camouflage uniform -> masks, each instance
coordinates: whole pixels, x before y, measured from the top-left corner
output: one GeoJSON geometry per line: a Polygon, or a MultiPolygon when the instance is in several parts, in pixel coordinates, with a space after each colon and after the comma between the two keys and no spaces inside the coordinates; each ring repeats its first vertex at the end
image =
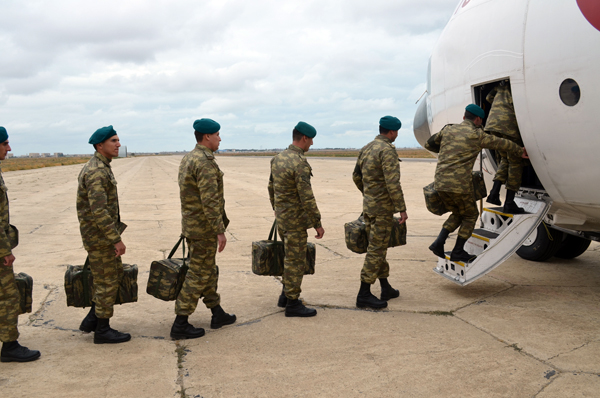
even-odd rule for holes
{"type": "MultiPolygon", "coordinates": [[[[15,281],[13,267],[0,263],[0,341],[5,342],[17,341],[19,334],[17,327],[19,311],[19,294],[15,281]]],[[[7,189],[0,171],[0,262],[3,258],[12,254],[11,245],[6,232],[9,227],[9,206],[7,194],[7,189]]]]}
{"type": "Polygon", "coordinates": [[[400,171],[398,155],[394,146],[389,138],[380,134],[370,143],[361,149],[353,174],[353,181],[363,194],[363,213],[369,242],[365,259],[361,274],[361,281],[372,284],[378,279],[387,279],[389,275],[389,264],[386,259],[387,249],[394,221],[393,214],[407,211],[400,182],[400,171]]]}
{"type": "Polygon", "coordinates": [[[283,281],[285,295],[288,299],[295,300],[299,298],[303,276],[306,265],[307,229],[321,227],[321,216],[314,197],[310,181],[312,170],[305,157],[302,149],[292,144],[288,148],[271,159],[271,171],[268,188],[271,204],[275,211],[279,232],[283,240],[285,253],[283,281]]]}
{"type": "Polygon", "coordinates": [[[218,273],[215,260],[218,244],[217,235],[225,232],[228,222],[225,212],[224,205],[223,173],[219,168],[216,162],[212,150],[198,143],[195,148],[183,158],[180,165],[178,178],[180,190],[180,194],[182,218],[182,235],[186,237],[189,245],[190,253],[190,264],[184,283],[176,301],[175,314],[183,316],[189,316],[195,311],[199,298],[203,296],[203,301],[207,308],[213,308],[220,305],[220,296],[217,292],[218,273]]]}
{"type": "Polygon", "coordinates": [[[472,177],[473,166],[478,155],[483,148],[498,150],[507,152],[509,156],[516,158],[521,156],[522,148],[513,142],[487,134],[471,120],[465,119],[460,125],[446,125],[441,131],[429,138],[425,146],[430,151],[439,153],[434,182],[434,186],[445,205],[452,213],[444,225],[444,229],[452,232],[460,226],[458,236],[464,239],[468,239],[472,233],[479,214],[474,197],[472,177]]]}
{"type": "Polygon", "coordinates": [[[88,161],[81,171],[78,178],[77,203],[77,213],[80,225],[80,231],[84,247],[88,253],[91,271],[94,279],[94,293],[93,298],[96,316],[103,319],[112,317],[114,304],[118,293],[118,287],[123,275],[123,268],[121,258],[115,256],[115,244],[121,241],[121,233],[126,225],[120,222],[119,208],[117,190],[117,183],[110,167],[111,160],[96,151],[94,156],[88,161]]]}
{"type": "MultiPolygon", "coordinates": [[[[513,103],[512,96],[507,85],[497,85],[487,96],[485,100],[492,104],[485,127],[485,131],[495,136],[509,140],[523,147],[523,144],[517,122],[513,103]]],[[[523,161],[522,157],[514,158],[509,157],[506,151],[499,150],[498,153],[501,159],[494,180],[506,185],[506,189],[514,191],[518,191],[521,185],[523,169],[523,161]]]]}

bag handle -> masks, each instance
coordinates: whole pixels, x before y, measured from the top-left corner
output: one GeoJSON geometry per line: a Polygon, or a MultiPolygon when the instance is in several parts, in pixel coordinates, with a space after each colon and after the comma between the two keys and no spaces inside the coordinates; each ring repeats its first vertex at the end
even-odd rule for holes
{"type": "Polygon", "coordinates": [[[89,268],[90,264],[89,258],[89,254],[86,258],[83,268],[82,273],[83,297],[84,295],[84,307],[85,309],[85,304],[89,302],[91,306],[91,299],[89,296],[89,289],[90,291],[88,274],[91,272],[89,268]]]}
{"type": "Polygon", "coordinates": [[[268,241],[273,240],[276,242],[277,242],[277,237],[278,233],[277,228],[277,220],[275,219],[274,221],[268,237],[268,241]]]}
{"type": "Polygon", "coordinates": [[[181,243],[182,244],[183,254],[182,252],[183,263],[182,268],[186,268],[187,269],[188,267],[186,263],[187,258],[185,254],[186,250],[185,249],[185,237],[181,234],[180,238],[171,251],[168,256],[167,259],[171,259],[175,253],[181,243]]]}

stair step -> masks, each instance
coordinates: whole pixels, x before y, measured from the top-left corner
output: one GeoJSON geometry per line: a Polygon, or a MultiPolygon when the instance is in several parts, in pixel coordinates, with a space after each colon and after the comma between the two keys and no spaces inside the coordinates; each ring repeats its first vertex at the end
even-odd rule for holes
{"type": "Polygon", "coordinates": [[[496,238],[500,235],[499,234],[488,230],[479,228],[474,230],[472,236],[474,238],[482,240],[489,243],[490,241],[491,240],[496,238]]]}

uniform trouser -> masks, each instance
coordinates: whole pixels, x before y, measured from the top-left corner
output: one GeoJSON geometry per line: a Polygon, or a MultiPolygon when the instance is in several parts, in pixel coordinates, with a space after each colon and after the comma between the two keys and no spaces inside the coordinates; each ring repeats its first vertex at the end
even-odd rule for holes
{"type": "MultiPolygon", "coordinates": [[[[523,158],[509,154],[505,151],[498,151],[500,158],[500,163],[493,181],[498,181],[506,185],[506,190],[518,191],[521,186],[523,170],[523,158]]],[[[509,136],[494,132],[491,133],[494,135],[509,140],[516,143],[521,146],[523,146],[522,140],[509,136]]]]}
{"type": "Polygon", "coordinates": [[[220,296],[217,292],[218,272],[215,259],[218,245],[218,237],[216,235],[200,240],[193,240],[187,239],[190,253],[190,262],[184,283],[176,301],[175,310],[176,315],[188,316],[194,313],[198,304],[199,299],[203,296],[203,302],[208,309],[213,308],[220,304],[220,296]]]}
{"type": "MultiPolygon", "coordinates": [[[[0,341],[5,342],[17,341],[19,334],[17,327],[19,311],[19,294],[14,276],[13,267],[0,264],[0,341]]],[[[0,261],[4,260],[0,257],[0,261]]]]}
{"type": "Polygon", "coordinates": [[[283,241],[285,253],[283,279],[285,297],[291,300],[295,300],[299,298],[301,291],[301,286],[306,267],[307,247],[307,239],[308,235],[306,230],[292,231],[286,231],[278,228],[279,233],[283,241]]]}
{"type": "Polygon", "coordinates": [[[453,232],[460,226],[458,234],[459,237],[465,239],[469,239],[475,227],[479,214],[476,201],[474,199],[473,193],[466,194],[449,192],[442,191],[438,191],[440,197],[447,209],[451,211],[452,213],[442,227],[450,232],[453,232]]]}
{"type": "Polygon", "coordinates": [[[393,214],[385,215],[370,215],[363,213],[363,217],[366,225],[366,231],[369,241],[366,255],[363,267],[361,271],[361,282],[372,284],[379,278],[389,278],[389,264],[386,259],[387,250],[392,230],[394,220],[393,214]]]}
{"type": "Polygon", "coordinates": [[[88,253],[93,280],[93,301],[95,304],[95,313],[98,318],[111,318],[113,315],[113,309],[118,293],[120,283],[123,276],[123,267],[121,257],[115,257],[115,250],[114,245],[97,250],[89,250],[88,253]]]}

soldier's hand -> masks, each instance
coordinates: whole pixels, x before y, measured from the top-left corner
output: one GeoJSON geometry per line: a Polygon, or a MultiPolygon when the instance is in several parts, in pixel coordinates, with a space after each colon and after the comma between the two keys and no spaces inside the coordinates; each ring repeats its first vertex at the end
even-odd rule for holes
{"type": "Polygon", "coordinates": [[[323,237],[324,233],[324,229],[321,227],[317,228],[315,228],[317,235],[316,234],[315,238],[320,239],[323,237]]]}
{"type": "Polygon", "coordinates": [[[529,159],[529,157],[527,151],[525,147],[523,147],[523,153],[521,157],[524,159],[529,159]]]}
{"type": "Polygon", "coordinates": [[[399,224],[403,224],[408,218],[407,213],[405,212],[401,212],[400,215],[401,216],[399,222],[399,224]]]}
{"type": "Polygon", "coordinates": [[[218,239],[218,251],[219,253],[223,251],[226,245],[227,241],[227,239],[224,233],[222,233],[217,235],[218,239]]]}
{"type": "Polygon", "coordinates": [[[12,254],[9,255],[4,257],[3,262],[4,266],[12,266],[15,260],[15,256],[12,254]]]}
{"type": "Polygon", "coordinates": [[[126,247],[122,241],[120,241],[114,244],[115,250],[115,257],[119,257],[124,254],[125,254],[126,250],[126,247]]]}

